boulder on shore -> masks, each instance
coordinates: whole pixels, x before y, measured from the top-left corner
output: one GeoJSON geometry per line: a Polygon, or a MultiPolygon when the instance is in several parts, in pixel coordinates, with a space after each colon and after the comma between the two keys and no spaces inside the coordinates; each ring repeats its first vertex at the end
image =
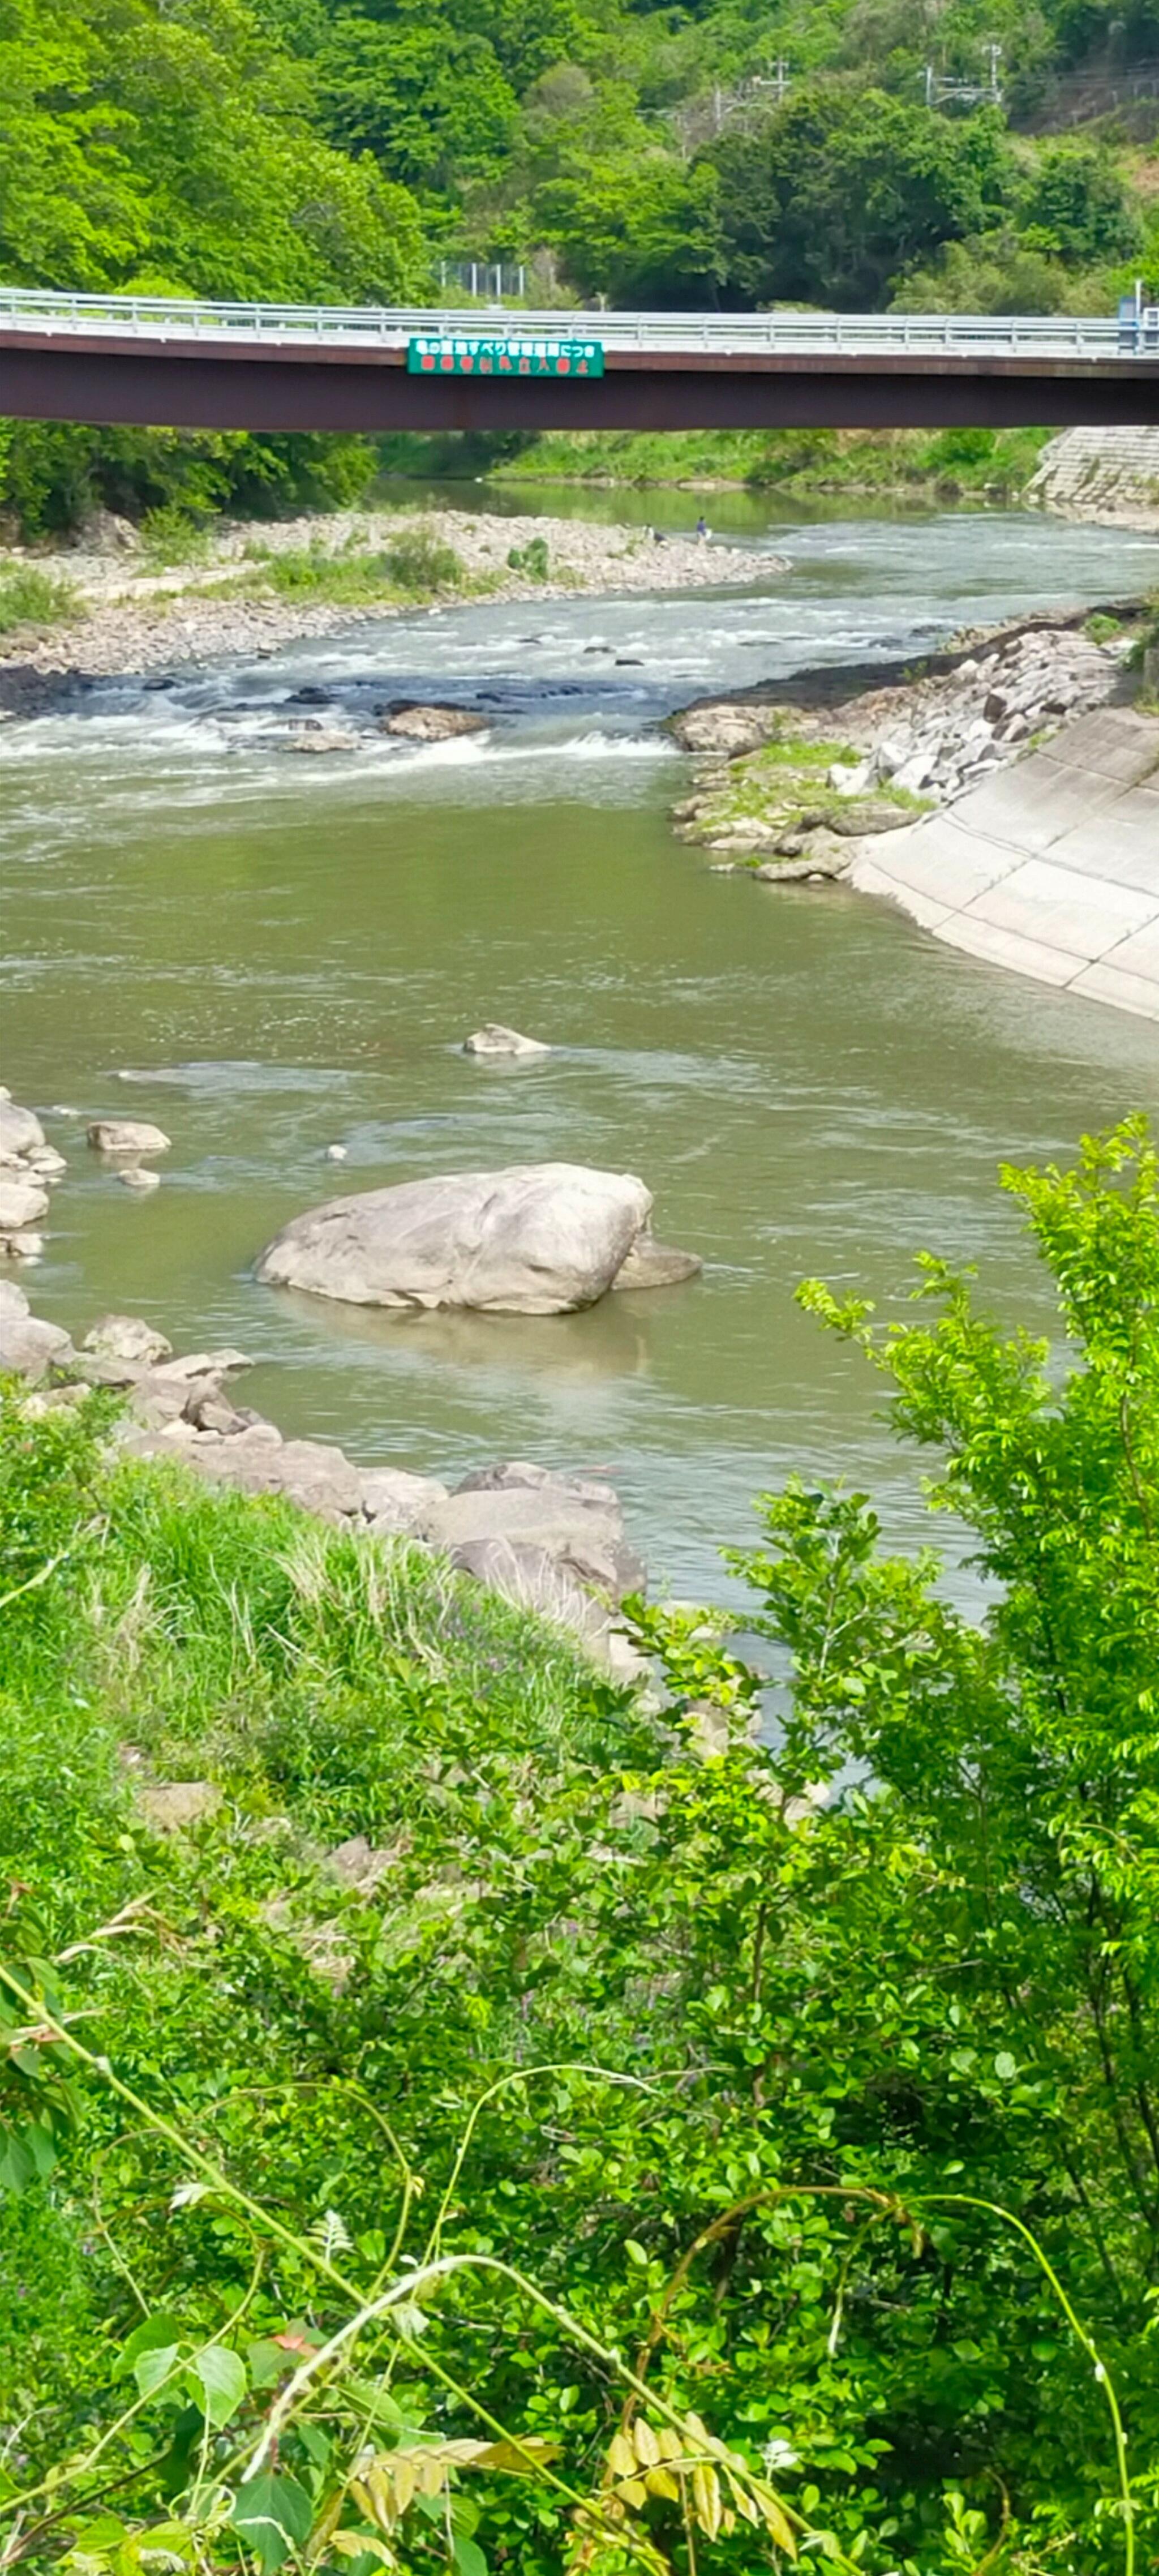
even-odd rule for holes
{"type": "Polygon", "coordinates": [[[488,730],[488,719],[472,710],[453,705],[404,703],[390,706],[380,720],[380,730],[385,733],[427,743],[438,742],[488,730]]]}
{"type": "Polygon", "coordinates": [[[757,750],[777,732],[783,710],[754,701],[722,701],[697,704],[676,712],[666,727],[681,749],[698,754],[733,758],[757,750]]]}
{"type": "Polygon", "coordinates": [[[591,1588],[618,1603],[627,1593],[642,1589],[647,1578],[643,1561],[627,1542],[619,1498],[609,1485],[545,1470],[527,1462],[509,1462],[476,1478],[469,1477],[447,1499],[424,1510],[420,1534],[466,1571],[480,1572],[473,1551],[497,1544],[540,1550],[576,1584],[591,1588]]]}
{"type": "Polygon", "coordinates": [[[410,1309],[460,1308],[530,1314],[564,1313],[590,1307],[609,1291],[633,1248],[648,1232],[652,1198],[641,1179],[559,1162],[482,1172],[454,1173],[333,1200],[291,1222],[259,1258],[258,1279],[353,1304],[410,1309]]]}
{"type": "Polygon", "coordinates": [[[31,1173],[22,1178],[18,1171],[5,1167],[0,1173],[0,1233],[7,1235],[36,1224],[48,1212],[49,1204],[48,1192],[31,1173]]]}
{"type": "MultiPolygon", "coordinates": [[[[20,1376],[31,1384],[38,1384],[53,1367],[66,1367],[75,1357],[69,1335],[62,1328],[32,1316],[27,1309],[27,1300],[23,1301],[24,1311],[6,1295],[0,1298],[0,1372],[20,1376]]],[[[8,1284],[0,1282],[0,1289],[8,1284]]]]}
{"type": "Polygon", "coordinates": [[[502,1024],[488,1023],[468,1037],[463,1043],[463,1052],[479,1058],[522,1058],[543,1056],[552,1051],[547,1043],[529,1038],[502,1024]]]}
{"type": "Polygon", "coordinates": [[[13,1101],[6,1091],[0,1099],[0,1160],[8,1161],[26,1157],[45,1147],[45,1136],[39,1121],[34,1114],[13,1101]]]}

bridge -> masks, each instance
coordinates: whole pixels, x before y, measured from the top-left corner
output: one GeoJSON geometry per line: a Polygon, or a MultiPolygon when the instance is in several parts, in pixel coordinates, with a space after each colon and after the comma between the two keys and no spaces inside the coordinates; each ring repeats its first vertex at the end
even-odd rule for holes
{"type": "Polygon", "coordinates": [[[229,304],[0,288],[0,416],[261,431],[505,430],[1132,425],[1159,424],[1159,332],[1105,318],[777,313],[725,315],[402,310],[229,304]],[[581,380],[534,373],[415,373],[407,365],[413,338],[499,335],[527,346],[563,338],[599,339],[604,372],[581,380]]]}

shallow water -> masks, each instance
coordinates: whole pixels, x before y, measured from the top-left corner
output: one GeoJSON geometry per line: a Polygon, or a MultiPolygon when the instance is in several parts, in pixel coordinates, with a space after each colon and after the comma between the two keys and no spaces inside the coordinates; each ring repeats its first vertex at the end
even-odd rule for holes
{"type": "Polygon", "coordinates": [[[994,1178],[999,1159],[1068,1154],[1081,1130],[1159,1100],[1155,1029],[957,957],[884,908],[834,889],[769,890],[713,876],[665,820],[687,774],[655,719],[700,691],[831,661],[915,651],[961,624],[1051,599],[1106,599],[1154,581],[1152,540],[1022,517],[946,517],[765,526],[793,570],[750,594],[473,609],[388,622],[159,688],[100,683],[62,715],[3,733],[2,1076],[37,1106],[156,1117],[174,1139],[160,1192],[137,1202],[86,1154],[80,1116],[45,1120],[70,1159],[44,1265],[32,1275],[37,1306],[78,1328],[109,1306],[153,1316],[180,1347],[237,1341],[259,1358],[244,1394],[288,1429],[337,1437],[355,1454],[453,1474],[501,1453],[612,1472],[659,1581],[684,1594],[725,1589],[714,1550],[751,1533],[750,1496],[795,1468],[873,1485],[895,1539],[917,1538],[921,1461],[896,1453],[874,1412],[879,1390],[793,1306],[793,1283],[809,1272],[893,1302],[919,1244],[980,1262],[1002,1311],[1044,1314],[1032,1261],[994,1178]],[[705,1255],[703,1282],[564,1319],[374,1316],[258,1288],[252,1257],[288,1215],[327,1196],[432,1171],[551,1157],[640,1170],[656,1194],[659,1230],[705,1255]],[[304,681],[360,716],[392,695],[456,695],[494,717],[489,737],[423,749],[378,738],[359,760],[312,762],[278,754],[262,736],[304,681]],[[529,1066],[480,1067],[457,1051],[463,1034],[493,1016],[551,1040],[555,1053],[529,1066]]]}

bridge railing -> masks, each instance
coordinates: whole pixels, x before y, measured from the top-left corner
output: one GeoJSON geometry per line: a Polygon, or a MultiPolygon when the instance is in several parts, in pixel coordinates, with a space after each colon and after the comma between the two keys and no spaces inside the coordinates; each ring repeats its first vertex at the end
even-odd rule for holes
{"type": "Polygon", "coordinates": [[[497,307],[493,322],[485,309],[339,307],[217,302],[142,296],[104,296],[0,286],[0,329],[32,334],[102,334],[119,338],[243,340],[258,344],[402,347],[414,336],[476,336],[491,329],[514,341],[597,336],[608,351],[718,357],[806,354],[1025,355],[1103,363],[1110,356],[1154,363],[1159,357],[1159,333],[1121,325],[1116,317],[797,313],[732,314],[515,312],[497,307]]]}

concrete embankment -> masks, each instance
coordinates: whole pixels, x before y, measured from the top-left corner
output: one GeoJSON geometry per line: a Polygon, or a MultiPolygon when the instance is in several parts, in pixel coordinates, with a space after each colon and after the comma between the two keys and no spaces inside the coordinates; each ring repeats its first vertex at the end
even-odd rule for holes
{"type": "Polygon", "coordinates": [[[1024,498],[1056,515],[1091,523],[1152,529],[1159,526],[1159,426],[1112,429],[1076,426],[1048,442],[1024,498]]]}
{"type": "Polygon", "coordinates": [[[1065,727],[1048,744],[993,775],[952,805],[857,851],[848,880],[862,890],[889,898],[944,941],[968,953],[1058,987],[1159,1020],[1159,720],[1118,705],[1100,707],[1065,727]]]}

